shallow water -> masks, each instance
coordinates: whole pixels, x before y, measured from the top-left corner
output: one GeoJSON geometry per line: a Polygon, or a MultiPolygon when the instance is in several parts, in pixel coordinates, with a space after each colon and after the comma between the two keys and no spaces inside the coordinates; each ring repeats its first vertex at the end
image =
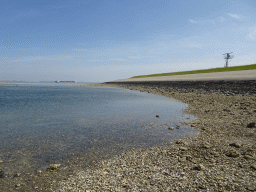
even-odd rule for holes
{"type": "Polygon", "coordinates": [[[4,161],[1,169],[5,172],[6,177],[1,179],[11,179],[15,173],[21,173],[25,176],[27,172],[32,172],[38,169],[44,170],[52,163],[59,163],[66,165],[75,159],[82,159],[81,164],[85,167],[95,161],[106,158],[133,148],[150,147],[164,145],[176,139],[192,136],[198,132],[189,126],[181,125],[182,120],[189,118],[189,121],[195,119],[193,116],[185,114],[181,111],[187,107],[187,105],[176,100],[157,95],[124,89],[107,87],[51,86],[0,86],[0,160],[4,161]],[[173,130],[168,130],[168,126],[176,128],[173,130]],[[155,116],[159,114],[159,119],[155,116]]]}

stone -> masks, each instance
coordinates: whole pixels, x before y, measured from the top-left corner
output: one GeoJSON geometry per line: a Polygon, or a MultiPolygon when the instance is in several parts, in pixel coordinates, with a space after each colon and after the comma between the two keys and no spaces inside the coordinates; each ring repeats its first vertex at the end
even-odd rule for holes
{"type": "Polygon", "coordinates": [[[0,166],[4,163],[2,162],[4,161],[0,160],[0,166]]]}
{"type": "Polygon", "coordinates": [[[254,191],[254,188],[252,186],[248,186],[247,189],[250,191],[254,191]]]}
{"type": "Polygon", "coordinates": [[[199,189],[206,189],[206,187],[200,184],[198,184],[197,187],[199,189]]]}
{"type": "Polygon", "coordinates": [[[182,151],[186,151],[189,150],[185,147],[180,147],[180,150],[182,151]]]}
{"type": "Polygon", "coordinates": [[[256,165],[254,164],[250,166],[255,170],[256,170],[256,165]]]}
{"type": "Polygon", "coordinates": [[[185,162],[186,161],[186,157],[181,157],[183,158],[179,158],[178,161],[181,162],[185,162]]]}
{"type": "Polygon", "coordinates": [[[233,158],[239,157],[239,153],[238,153],[235,151],[229,151],[226,155],[229,157],[235,157],[233,158]]]}
{"type": "Polygon", "coordinates": [[[250,128],[256,127],[256,123],[254,122],[252,122],[248,124],[247,127],[250,128]]]}
{"type": "Polygon", "coordinates": [[[250,155],[244,155],[244,158],[247,159],[254,159],[254,157],[250,155]]]}
{"type": "Polygon", "coordinates": [[[40,175],[41,173],[42,175],[42,170],[38,169],[37,171],[36,169],[36,173],[40,175]]]}
{"type": "Polygon", "coordinates": [[[211,145],[207,142],[205,142],[202,146],[202,147],[207,149],[211,148],[211,145]]]}
{"type": "Polygon", "coordinates": [[[188,160],[192,159],[192,156],[190,155],[185,155],[182,157],[186,157],[187,161],[188,160]]]}
{"type": "Polygon", "coordinates": [[[219,155],[219,153],[215,151],[211,151],[210,154],[212,154],[214,157],[218,157],[219,155]]]}
{"type": "Polygon", "coordinates": [[[159,118],[159,114],[157,114],[156,117],[159,118]]]}
{"type": "Polygon", "coordinates": [[[174,127],[168,127],[169,130],[174,130],[174,127]]]}
{"type": "Polygon", "coordinates": [[[241,146],[241,144],[236,143],[232,143],[230,144],[228,145],[230,146],[234,146],[232,147],[240,148],[241,146]]]}
{"type": "Polygon", "coordinates": [[[0,178],[4,178],[5,174],[4,176],[4,171],[2,170],[0,170],[0,178]]]}
{"type": "Polygon", "coordinates": [[[201,164],[198,165],[197,164],[194,168],[194,170],[198,170],[199,171],[207,169],[201,164]]]}
{"type": "Polygon", "coordinates": [[[47,168],[50,170],[56,170],[62,165],[60,164],[52,164],[47,168]]]}
{"type": "Polygon", "coordinates": [[[15,177],[19,177],[21,174],[22,173],[17,173],[13,176],[15,177]]]}
{"type": "Polygon", "coordinates": [[[183,141],[181,140],[179,140],[174,143],[178,144],[183,144],[183,141]]]}
{"type": "Polygon", "coordinates": [[[20,183],[18,183],[14,186],[16,187],[20,187],[21,186],[20,183]]]}

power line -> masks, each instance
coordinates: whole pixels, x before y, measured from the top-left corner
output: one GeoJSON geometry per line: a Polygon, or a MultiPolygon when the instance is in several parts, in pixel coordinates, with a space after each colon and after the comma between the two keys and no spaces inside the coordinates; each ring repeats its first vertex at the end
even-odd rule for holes
{"type": "Polygon", "coordinates": [[[226,59],[226,65],[223,67],[228,67],[228,60],[234,58],[234,56],[229,54],[233,53],[234,52],[232,52],[223,54],[224,56],[225,54],[224,59],[226,59]]]}

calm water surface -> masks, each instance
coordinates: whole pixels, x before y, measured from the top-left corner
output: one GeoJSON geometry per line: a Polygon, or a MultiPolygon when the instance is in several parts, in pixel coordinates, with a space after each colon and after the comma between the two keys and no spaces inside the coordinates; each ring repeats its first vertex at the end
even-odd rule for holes
{"type": "Polygon", "coordinates": [[[54,86],[0,86],[0,160],[4,161],[2,168],[5,172],[6,177],[10,176],[18,172],[24,173],[29,170],[44,169],[51,163],[57,163],[66,164],[72,160],[77,159],[83,159],[83,164],[89,164],[94,160],[111,157],[111,154],[116,154],[133,148],[150,147],[164,145],[178,138],[189,137],[198,132],[188,126],[184,126],[180,124],[184,118],[190,121],[196,118],[182,112],[188,105],[173,99],[157,95],[117,88],[104,87],[54,86]],[[168,126],[178,127],[180,129],[168,130],[168,126]],[[157,113],[161,116],[159,118],[155,117],[157,113]]]}

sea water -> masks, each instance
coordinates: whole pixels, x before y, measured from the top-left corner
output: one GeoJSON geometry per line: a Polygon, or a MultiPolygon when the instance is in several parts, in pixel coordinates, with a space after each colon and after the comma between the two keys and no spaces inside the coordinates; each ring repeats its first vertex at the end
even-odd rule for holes
{"type": "Polygon", "coordinates": [[[99,159],[110,158],[112,154],[117,154],[127,150],[165,145],[177,139],[192,136],[198,132],[187,125],[181,125],[184,119],[191,121],[196,118],[182,112],[188,105],[173,99],[162,96],[120,88],[102,87],[76,86],[0,86],[0,160],[4,161],[5,165],[2,169],[6,172],[13,173],[18,171],[22,172],[24,168],[29,169],[37,169],[41,167],[47,166],[51,163],[64,163],[71,159],[75,159],[81,157],[87,157],[86,163],[99,159]],[[169,130],[168,127],[174,127],[174,130],[169,130]],[[159,118],[155,117],[159,113],[159,118]]]}

